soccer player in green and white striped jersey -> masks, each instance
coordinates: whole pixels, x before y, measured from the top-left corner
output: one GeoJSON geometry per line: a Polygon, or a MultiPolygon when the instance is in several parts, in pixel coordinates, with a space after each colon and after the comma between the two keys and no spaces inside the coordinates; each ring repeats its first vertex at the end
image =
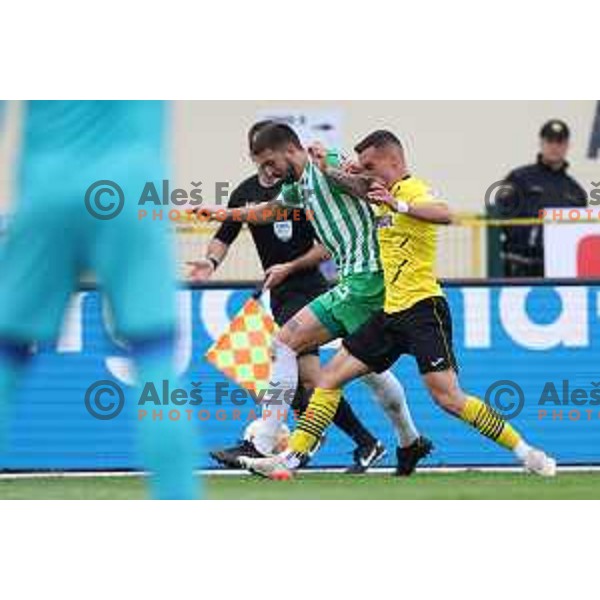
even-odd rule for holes
{"type": "MultiPolygon", "coordinates": [[[[378,273],[382,270],[378,244],[372,242],[376,238],[375,221],[371,207],[344,192],[329,181],[312,161],[308,160],[298,183],[284,185],[278,202],[286,206],[301,207],[309,210],[312,217],[312,222],[320,239],[334,259],[342,278],[365,273],[378,273]]],[[[337,152],[331,151],[326,154],[326,162],[332,167],[341,167],[341,155],[337,152]]]]}
{"type": "MultiPolygon", "coordinates": [[[[267,393],[264,402],[272,410],[263,412],[263,419],[271,420],[273,427],[263,427],[264,435],[275,435],[284,412],[280,397],[293,397],[298,381],[297,356],[303,352],[354,332],[383,306],[385,290],[377,240],[375,220],[371,207],[343,191],[317,167],[293,130],[285,124],[275,123],[259,130],[252,143],[252,155],[259,168],[270,177],[283,179],[285,183],[279,196],[273,201],[240,209],[228,209],[226,219],[267,223],[284,217],[282,207],[302,207],[311,218],[316,232],[336,263],[340,274],[340,283],[302,309],[279,330],[274,343],[274,359],[270,382],[277,385],[277,393],[267,393]]],[[[399,474],[411,474],[419,459],[431,452],[431,443],[417,433],[408,409],[402,386],[390,372],[369,376],[371,387],[396,428],[399,440],[399,474]]],[[[323,424],[330,421],[337,408],[337,401],[333,398],[308,405],[311,411],[300,419],[292,438],[295,455],[289,462],[292,468],[301,462],[302,455],[307,454],[319,439],[323,424]]],[[[339,166],[339,154],[331,152],[327,156],[328,165],[339,166]]],[[[214,211],[215,218],[224,211],[214,211]]]]}

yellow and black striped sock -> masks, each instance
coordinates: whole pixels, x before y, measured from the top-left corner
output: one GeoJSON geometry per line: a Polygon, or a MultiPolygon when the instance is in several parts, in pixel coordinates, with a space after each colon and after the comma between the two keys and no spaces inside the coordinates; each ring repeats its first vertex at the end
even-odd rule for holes
{"type": "Polygon", "coordinates": [[[460,415],[459,415],[462,420],[470,424],[483,435],[493,440],[500,445],[513,451],[521,440],[520,434],[493,409],[477,397],[471,396],[467,396],[465,404],[460,415]]]}
{"type": "Polygon", "coordinates": [[[292,452],[303,455],[308,454],[320,439],[324,431],[331,423],[337,410],[341,397],[341,389],[329,390],[320,388],[316,388],[306,410],[298,421],[296,428],[290,438],[289,444],[289,448],[292,452]]]}

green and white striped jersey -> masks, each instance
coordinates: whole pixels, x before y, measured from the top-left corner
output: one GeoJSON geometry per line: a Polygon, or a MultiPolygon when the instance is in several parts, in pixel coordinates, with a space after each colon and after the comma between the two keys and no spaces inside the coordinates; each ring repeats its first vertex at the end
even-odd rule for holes
{"type": "MultiPolygon", "coordinates": [[[[344,192],[336,185],[328,181],[316,165],[309,160],[299,181],[293,184],[284,185],[277,201],[284,206],[303,208],[312,213],[311,221],[321,241],[331,254],[342,277],[355,274],[381,271],[381,266],[374,213],[368,204],[344,192]]],[[[327,160],[333,166],[340,165],[340,155],[336,153],[328,153],[327,160]]]]}

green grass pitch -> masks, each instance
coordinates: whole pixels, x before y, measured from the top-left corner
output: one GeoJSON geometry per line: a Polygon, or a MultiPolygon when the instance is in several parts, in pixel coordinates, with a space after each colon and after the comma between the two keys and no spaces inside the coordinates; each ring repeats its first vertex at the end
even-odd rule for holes
{"type": "MultiPolygon", "coordinates": [[[[518,473],[474,472],[436,473],[426,472],[401,479],[382,473],[354,476],[335,473],[301,473],[293,481],[277,482],[260,479],[251,475],[209,476],[204,478],[205,496],[210,499],[429,499],[600,499],[600,472],[574,472],[560,473],[555,479],[546,479],[518,473]]],[[[55,477],[0,480],[0,499],[144,499],[144,487],[141,477],[89,477],[55,477]]]]}

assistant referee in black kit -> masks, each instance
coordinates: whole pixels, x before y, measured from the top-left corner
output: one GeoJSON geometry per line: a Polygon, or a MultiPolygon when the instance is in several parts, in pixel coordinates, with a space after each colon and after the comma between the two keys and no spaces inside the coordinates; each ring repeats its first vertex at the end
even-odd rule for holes
{"type": "MultiPolygon", "coordinates": [[[[276,323],[281,326],[303,307],[328,289],[328,283],[319,270],[320,263],[327,258],[327,250],[316,240],[315,231],[302,210],[300,219],[264,224],[247,223],[265,273],[264,288],[270,290],[271,309],[276,323]]],[[[335,416],[334,423],[358,445],[354,452],[354,464],[347,472],[362,473],[384,456],[385,448],[360,422],[347,401],[343,399],[335,416]]],[[[227,255],[230,245],[235,241],[243,226],[242,222],[224,222],[209,243],[205,258],[188,264],[192,266],[191,278],[195,281],[204,281],[210,278],[227,255]]],[[[279,194],[281,182],[270,180],[265,173],[258,173],[244,180],[233,192],[227,206],[231,208],[239,208],[251,203],[262,203],[273,199],[279,194]]],[[[305,411],[319,368],[318,348],[299,357],[298,361],[300,385],[292,406],[294,410],[301,412],[305,411]]],[[[261,457],[274,449],[256,448],[252,440],[244,440],[231,448],[210,452],[211,457],[227,467],[240,469],[239,456],[261,457]]],[[[250,142],[259,129],[272,122],[265,121],[254,124],[248,135],[250,142]]]]}

